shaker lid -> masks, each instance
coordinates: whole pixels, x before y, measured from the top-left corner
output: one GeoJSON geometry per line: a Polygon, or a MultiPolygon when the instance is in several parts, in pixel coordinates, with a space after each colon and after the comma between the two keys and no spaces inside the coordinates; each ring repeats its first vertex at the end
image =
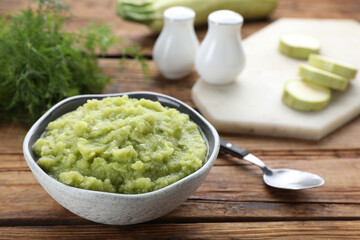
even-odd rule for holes
{"type": "Polygon", "coordinates": [[[244,20],[243,21],[243,17],[239,14],[233,11],[227,10],[221,10],[213,12],[209,15],[208,20],[209,22],[220,25],[229,25],[242,24],[244,20]]]}
{"type": "Polygon", "coordinates": [[[195,18],[195,12],[190,8],[178,6],[176,7],[172,7],[165,10],[163,14],[164,18],[168,20],[175,21],[182,21],[189,20],[195,18]]]}

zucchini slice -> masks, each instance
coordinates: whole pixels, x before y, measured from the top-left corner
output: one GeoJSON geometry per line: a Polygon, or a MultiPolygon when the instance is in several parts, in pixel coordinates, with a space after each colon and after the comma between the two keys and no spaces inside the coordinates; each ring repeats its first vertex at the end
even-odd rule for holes
{"type": "Polygon", "coordinates": [[[343,77],[314,67],[309,65],[304,64],[300,64],[299,69],[298,75],[302,77],[305,81],[307,81],[318,84],[325,87],[331,88],[337,90],[341,90],[341,91],[345,90],[348,84],[348,79],[343,77]]]}
{"type": "Polygon", "coordinates": [[[356,77],[357,70],[356,68],[343,63],[338,62],[331,59],[314,54],[310,54],[308,63],[312,66],[332,73],[339,75],[348,79],[352,79],[356,77]]]}
{"type": "Polygon", "coordinates": [[[303,111],[317,111],[321,110],[326,107],[329,102],[331,97],[331,93],[330,89],[311,83],[300,80],[290,80],[285,83],[284,89],[282,97],[282,101],[288,106],[296,110],[303,111]]]}
{"type": "Polygon", "coordinates": [[[321,47],[320,42],[316,39],[310,36],[299,34],[288,34],[281,36],[278,47],[278,50],[283,54],[289,57],[300,59],[307,59],[310,54],[313,53],[318,53],[321,47]]]}

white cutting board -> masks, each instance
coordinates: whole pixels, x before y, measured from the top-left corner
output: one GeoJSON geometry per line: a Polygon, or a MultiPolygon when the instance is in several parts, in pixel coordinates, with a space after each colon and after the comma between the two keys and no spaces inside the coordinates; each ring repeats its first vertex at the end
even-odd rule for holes
{"type": "Polygon", "coordinates": [[[289,58],[277,52],[278,39],[282,34],[291,33],[303,33],[317,38],[322,44],[320,54],[352,65],[360,70],[360,24],[353,20],[307,19],[280,19],[244,40],[243,45],[246,56],[246,64],[245,69],[234,84],[220,86],[210,85],[201,80],[197,81],[192,90],[192,99],[201,112],[220,132],[265,135],[317,140],[335,130],[350,120],[359,115],[360,111],[360,71],[350,83],[349,88],[344,92],[333,91],[332,99],[327,107],[319,112],[300,112],[289,108],[281,102],[281,98],[284,84],[287,80],[296,79],[299,64],[306,62],[289,58]]]}

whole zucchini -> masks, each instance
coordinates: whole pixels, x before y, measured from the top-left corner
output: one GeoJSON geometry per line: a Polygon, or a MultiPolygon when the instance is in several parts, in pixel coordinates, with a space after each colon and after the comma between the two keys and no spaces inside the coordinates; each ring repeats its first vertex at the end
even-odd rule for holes
{"type": "Polygon", "coordinates": [[[277,7],[278,0],[117,0],[117,11],[118,15],[125,19],[145,24],[155,32],[160,32],[163,24],[163,13],[167,8],[175,6],[182,6],[191,8],[196,12],[195,25],[198,26],[206,24],[208,15],[212,12],[217,10],[226,9],[240,13],[245,19],[261,19],[266,17],[277,7]]]}

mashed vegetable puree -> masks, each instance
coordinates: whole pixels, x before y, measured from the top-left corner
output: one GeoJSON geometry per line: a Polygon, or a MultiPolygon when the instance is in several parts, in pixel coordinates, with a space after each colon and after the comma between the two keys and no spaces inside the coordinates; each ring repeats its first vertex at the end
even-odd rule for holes
{"type": "Polygon", "coordinates": [[[184,114],[173,108],[164,107],[158,102],[143,99],[139,100],[124,96],[107,98],[100,100],[90,100],[85,104],[53,121],[49,123],[43,138],[38,139],[33,148],[35,153],[38,157],[38,164],[46,172],[62,183],[75,187],[99,191],[134,194],[149,192],[162,188],[179,180],[199,169],[204,161],[207,151],[205,142],[196,124],[190,121],[188,115],[184,114]]]}

